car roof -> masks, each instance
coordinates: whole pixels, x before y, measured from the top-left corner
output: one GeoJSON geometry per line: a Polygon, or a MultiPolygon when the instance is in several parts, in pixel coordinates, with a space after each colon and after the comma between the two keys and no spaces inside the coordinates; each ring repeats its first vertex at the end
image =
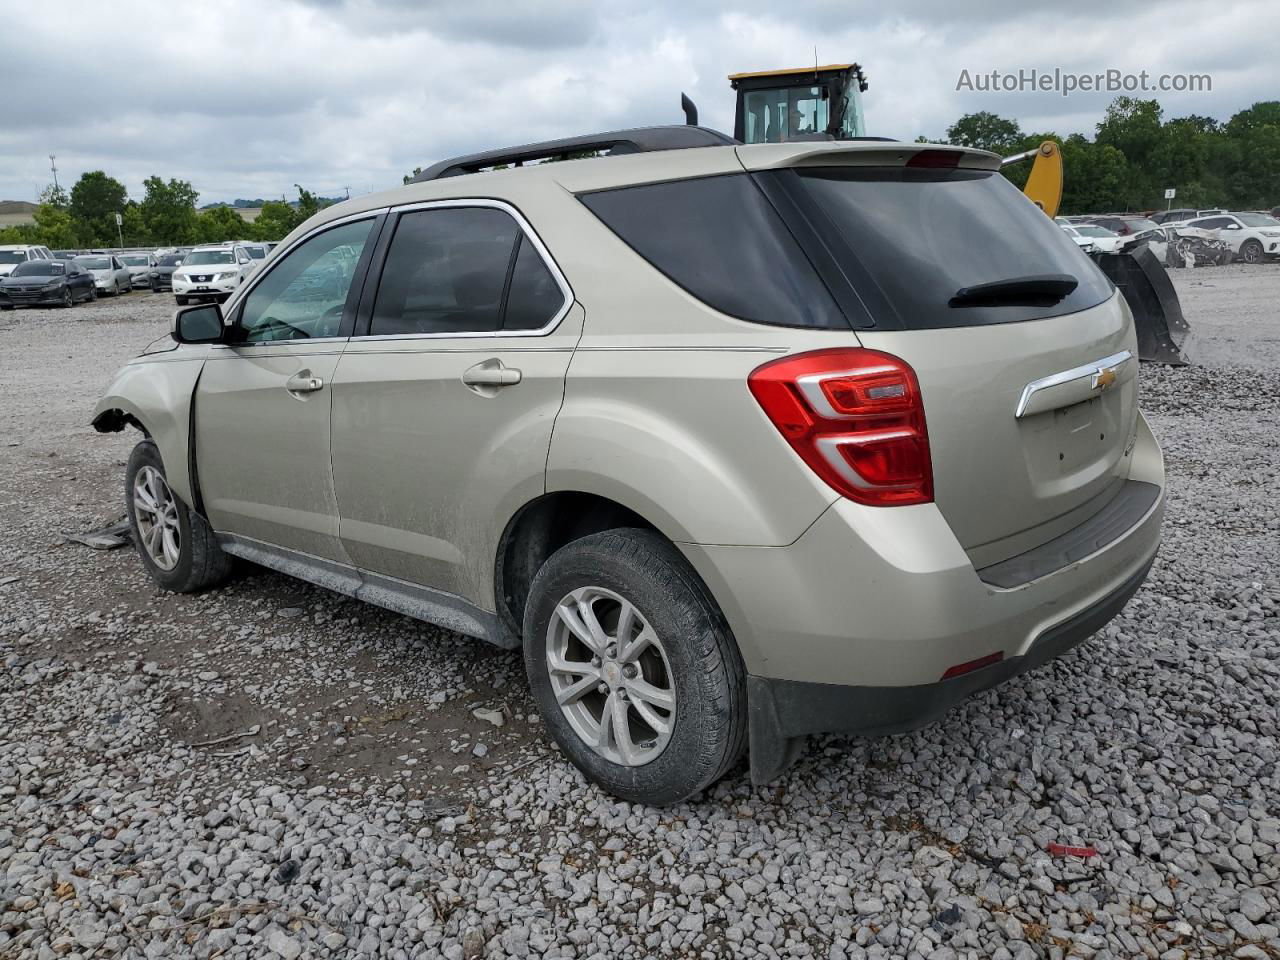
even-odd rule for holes
{"type": "Polygon", "coordinates": [[[594,157],[485,171],[423,181],[357,197],[324,208],[293,231],[282,243],[324,224],[394,206],[439,200],[477,198],[515,199],[532,191],[572,194],[624,186],[744,172],[812,166],[904,166],[912,156],[927,151],[959,154],[958,167],[998,171],[1002,158],[988,151],[948,145],[877,140],[853,141],[814,140],[771,144],[708,146],[594,157]]]}

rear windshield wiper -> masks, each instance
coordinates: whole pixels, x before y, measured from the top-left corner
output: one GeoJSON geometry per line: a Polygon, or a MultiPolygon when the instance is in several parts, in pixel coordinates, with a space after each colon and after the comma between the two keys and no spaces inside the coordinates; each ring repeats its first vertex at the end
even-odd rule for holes
{"type": "Polygon", "coordinates": [[[960,288],[948,302],[951,307],[1006,305],[1049,306],[1057,303],[1074,291],[1079,283],[1078,278],[1065,274],[1049,274],[1017,277],[960,288]]]}

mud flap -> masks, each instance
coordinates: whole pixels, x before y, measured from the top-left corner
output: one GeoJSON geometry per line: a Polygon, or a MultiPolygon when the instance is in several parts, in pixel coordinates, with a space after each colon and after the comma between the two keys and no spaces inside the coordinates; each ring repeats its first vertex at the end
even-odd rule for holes
{"type": "Polygon", "coordinates": [[[1145,243],[1128,251],[1117,253],[1094,253],[1093,259],[1121,292],[1129,306],[1134,318],[1140,360],[1178,366],[1189,364],[1188,351],[1190,330],[1171,280],[1159,259],[1145,243]]]}
{"type": "Polygon", "coordinates": [[[753,785],[763,785],[774,781],[790,768],[803,752],[808,740],[807,736],[786,736],[769,682],[748,675],[747,684],[749,755],[750,774],[753,785]]]}

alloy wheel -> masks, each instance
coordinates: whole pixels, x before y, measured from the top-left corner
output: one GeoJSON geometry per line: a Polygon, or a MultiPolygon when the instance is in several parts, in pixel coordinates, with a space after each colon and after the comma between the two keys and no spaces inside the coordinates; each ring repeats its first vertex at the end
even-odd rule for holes
{"type": "Polygon", "coordinates": [[[177,501],[161,473],[150,465],[141,467],[135,476],[133,487],[133,501],[137,530],[140,542],[147,555],[156,566],[165,571],[173,570],[177,566],[180,556],[180,530],[177,501]]]}
{"type": "Polygon", "coordinates": [[[675,683],[662,641],[636,607],[626,598],[604,587],[588,586],[573,590],[556,605],[546,635],[546,660],[552,691],[564,716],[578,737],[599,755],[612,762],[633,767],[650,763],[662,753],[670,740],[676,717],[675,683]]]}

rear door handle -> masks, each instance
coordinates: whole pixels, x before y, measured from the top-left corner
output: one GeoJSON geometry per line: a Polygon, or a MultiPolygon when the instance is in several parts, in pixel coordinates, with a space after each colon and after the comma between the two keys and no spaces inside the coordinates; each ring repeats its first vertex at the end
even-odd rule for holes
{"type": "Polygon", "coordinates": [[[502,387],[521,383],[522,373],[520,369],[507,367],[499,359],[493,358],[484,361],[466,370],[462,375],[463,384],[474,387],[502,387]]]}
{"type": "Polygon", "coordinates": [[[319,377],[312,376],[309,370],[303,370],[288,379],[285,384],[287,391],[293,394],[308,393],[322,390],[325,381],[319,377]]]}

